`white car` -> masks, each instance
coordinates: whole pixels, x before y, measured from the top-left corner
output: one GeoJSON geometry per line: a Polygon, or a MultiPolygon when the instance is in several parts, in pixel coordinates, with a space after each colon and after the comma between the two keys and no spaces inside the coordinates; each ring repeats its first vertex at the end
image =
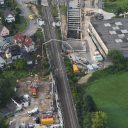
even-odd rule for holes
{"type": "Polygon", "coordinates": [[[92,65],[90,64],[88,65],[87,66],[87,67],[89,71],[93,71],[94,69],[92,65]]]}
{"type": "Polygon", "coordinates": [[[39,108],[37,107],[33,109],[32,110],[27,112],[30,117],[31,115],[39,112],[39,108]]]}

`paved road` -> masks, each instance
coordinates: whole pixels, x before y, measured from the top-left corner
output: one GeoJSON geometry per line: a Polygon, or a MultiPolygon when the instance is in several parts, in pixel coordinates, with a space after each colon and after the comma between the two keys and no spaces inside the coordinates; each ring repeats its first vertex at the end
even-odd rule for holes
{"type": "Polygon", "coordinates": [[[34,34],[37,30],[38,29],[38,25],[36,23],[35,25],[36,19],[34,20],[29,20],[28,16],[32,14],[31,12],[24,2],[28,0],[16,0],[19,5],[20,9],[22,10],[22,14],[25,18],[28,24],[27,28],[23,31],[23,34],[30,36],[34,34]]]}
{"type": "MultiPolygon", "coordinates": [[[[60,46],[54,41],[49,44],[51,45],[48,45],[49,50],[49,54],[51,62],[51,65],[54,73],[57,86],[62,106],[62,108],[64,119],[64,127],[67,128],[79,128],[79,125],[77,116],[76,111],[72,98],[71,91],[69,85],[67,76],[65,70],[66,72],[62,58],[60,54],[61,53],[60,46]]],[[[47,35],[47,39],[54,39],[56,38],[55,31],[55,27],[54,29],[52,25],[53,21],[53,18],[51,14],[51,10],[50,7],[42,7],[42,11],[44,12],[44,18],[46,22],[45,35],[47,35]]]]}

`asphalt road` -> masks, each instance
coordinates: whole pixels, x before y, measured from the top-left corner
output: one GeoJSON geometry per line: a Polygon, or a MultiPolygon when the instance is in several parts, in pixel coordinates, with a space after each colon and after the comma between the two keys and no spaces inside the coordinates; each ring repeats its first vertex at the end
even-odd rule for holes
{"type": "MultiPolygon", "coordinates": [[[[58,91],[61,102],[63,115],[64,119],[64,127],[67,128],[79,128],[79,124],[76,111],[72,98],[71,91],[69,86],[68,79],[66,73],[66,69],[65,69],[63,60],[61,56],[61,50],[60,46],[57,42],[53,41],[48,45],[50,60],[51,66],[53,70],[54,75],[57,86],[58,91]]],[[[52,16],[51,14],[51,10],[49,6],[47,7],[43,7],[42,5],[42,10],[44,15],[43,19],[44,19],[46,24],[45,27],[45,32],[44,30],[46,37],[47,35],[46,39],[48,40],[52,39],[56,39],[55,29],[52,25],[53,21],[54,21],[52,16]]]]}
{"type": "Polygon", "coordinates": [[[24,35],[30,36],[34,34],[37,30],[39,27],[36,23],[35,25],[36,19],[32,20],[31,20],[27,17],[30,15],[32,15],[32,13],[25,3],[27,0],[17,0],[15,1],[19,4],[19,8],[22,10],[22,14],[26,20],[28,24],[27,28],[22,32],[24,35]]]}

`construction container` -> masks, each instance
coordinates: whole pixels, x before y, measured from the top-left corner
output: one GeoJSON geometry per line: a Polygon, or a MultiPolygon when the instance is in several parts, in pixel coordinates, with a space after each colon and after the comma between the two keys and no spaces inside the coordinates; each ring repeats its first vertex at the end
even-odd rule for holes
{"type": "Polygon", "coordinates": [[[45,125],[49,125],[54,123],[54,119],[52,118],[42,118],[41,120],[41,124],[45,125]]]}
{"type": "Polygon", "coordinates": [[[79,72],[78,66],[75,64],[73,64],[73,72],[75,73],[79,72]]]}

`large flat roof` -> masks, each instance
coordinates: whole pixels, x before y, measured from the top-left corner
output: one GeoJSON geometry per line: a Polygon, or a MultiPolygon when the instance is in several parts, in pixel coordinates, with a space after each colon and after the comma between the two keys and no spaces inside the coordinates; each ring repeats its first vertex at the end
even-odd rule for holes
{"type": "Polygon", "coordinates": [[[109,50],[110,49],[118,49],[122,51],[124,55],[128,57],[128,18],[119,18],[121,19],[116,19],[104,20],[100,20],[92,19],[91,22],[93,26],[103,41],[109,50]]]}

